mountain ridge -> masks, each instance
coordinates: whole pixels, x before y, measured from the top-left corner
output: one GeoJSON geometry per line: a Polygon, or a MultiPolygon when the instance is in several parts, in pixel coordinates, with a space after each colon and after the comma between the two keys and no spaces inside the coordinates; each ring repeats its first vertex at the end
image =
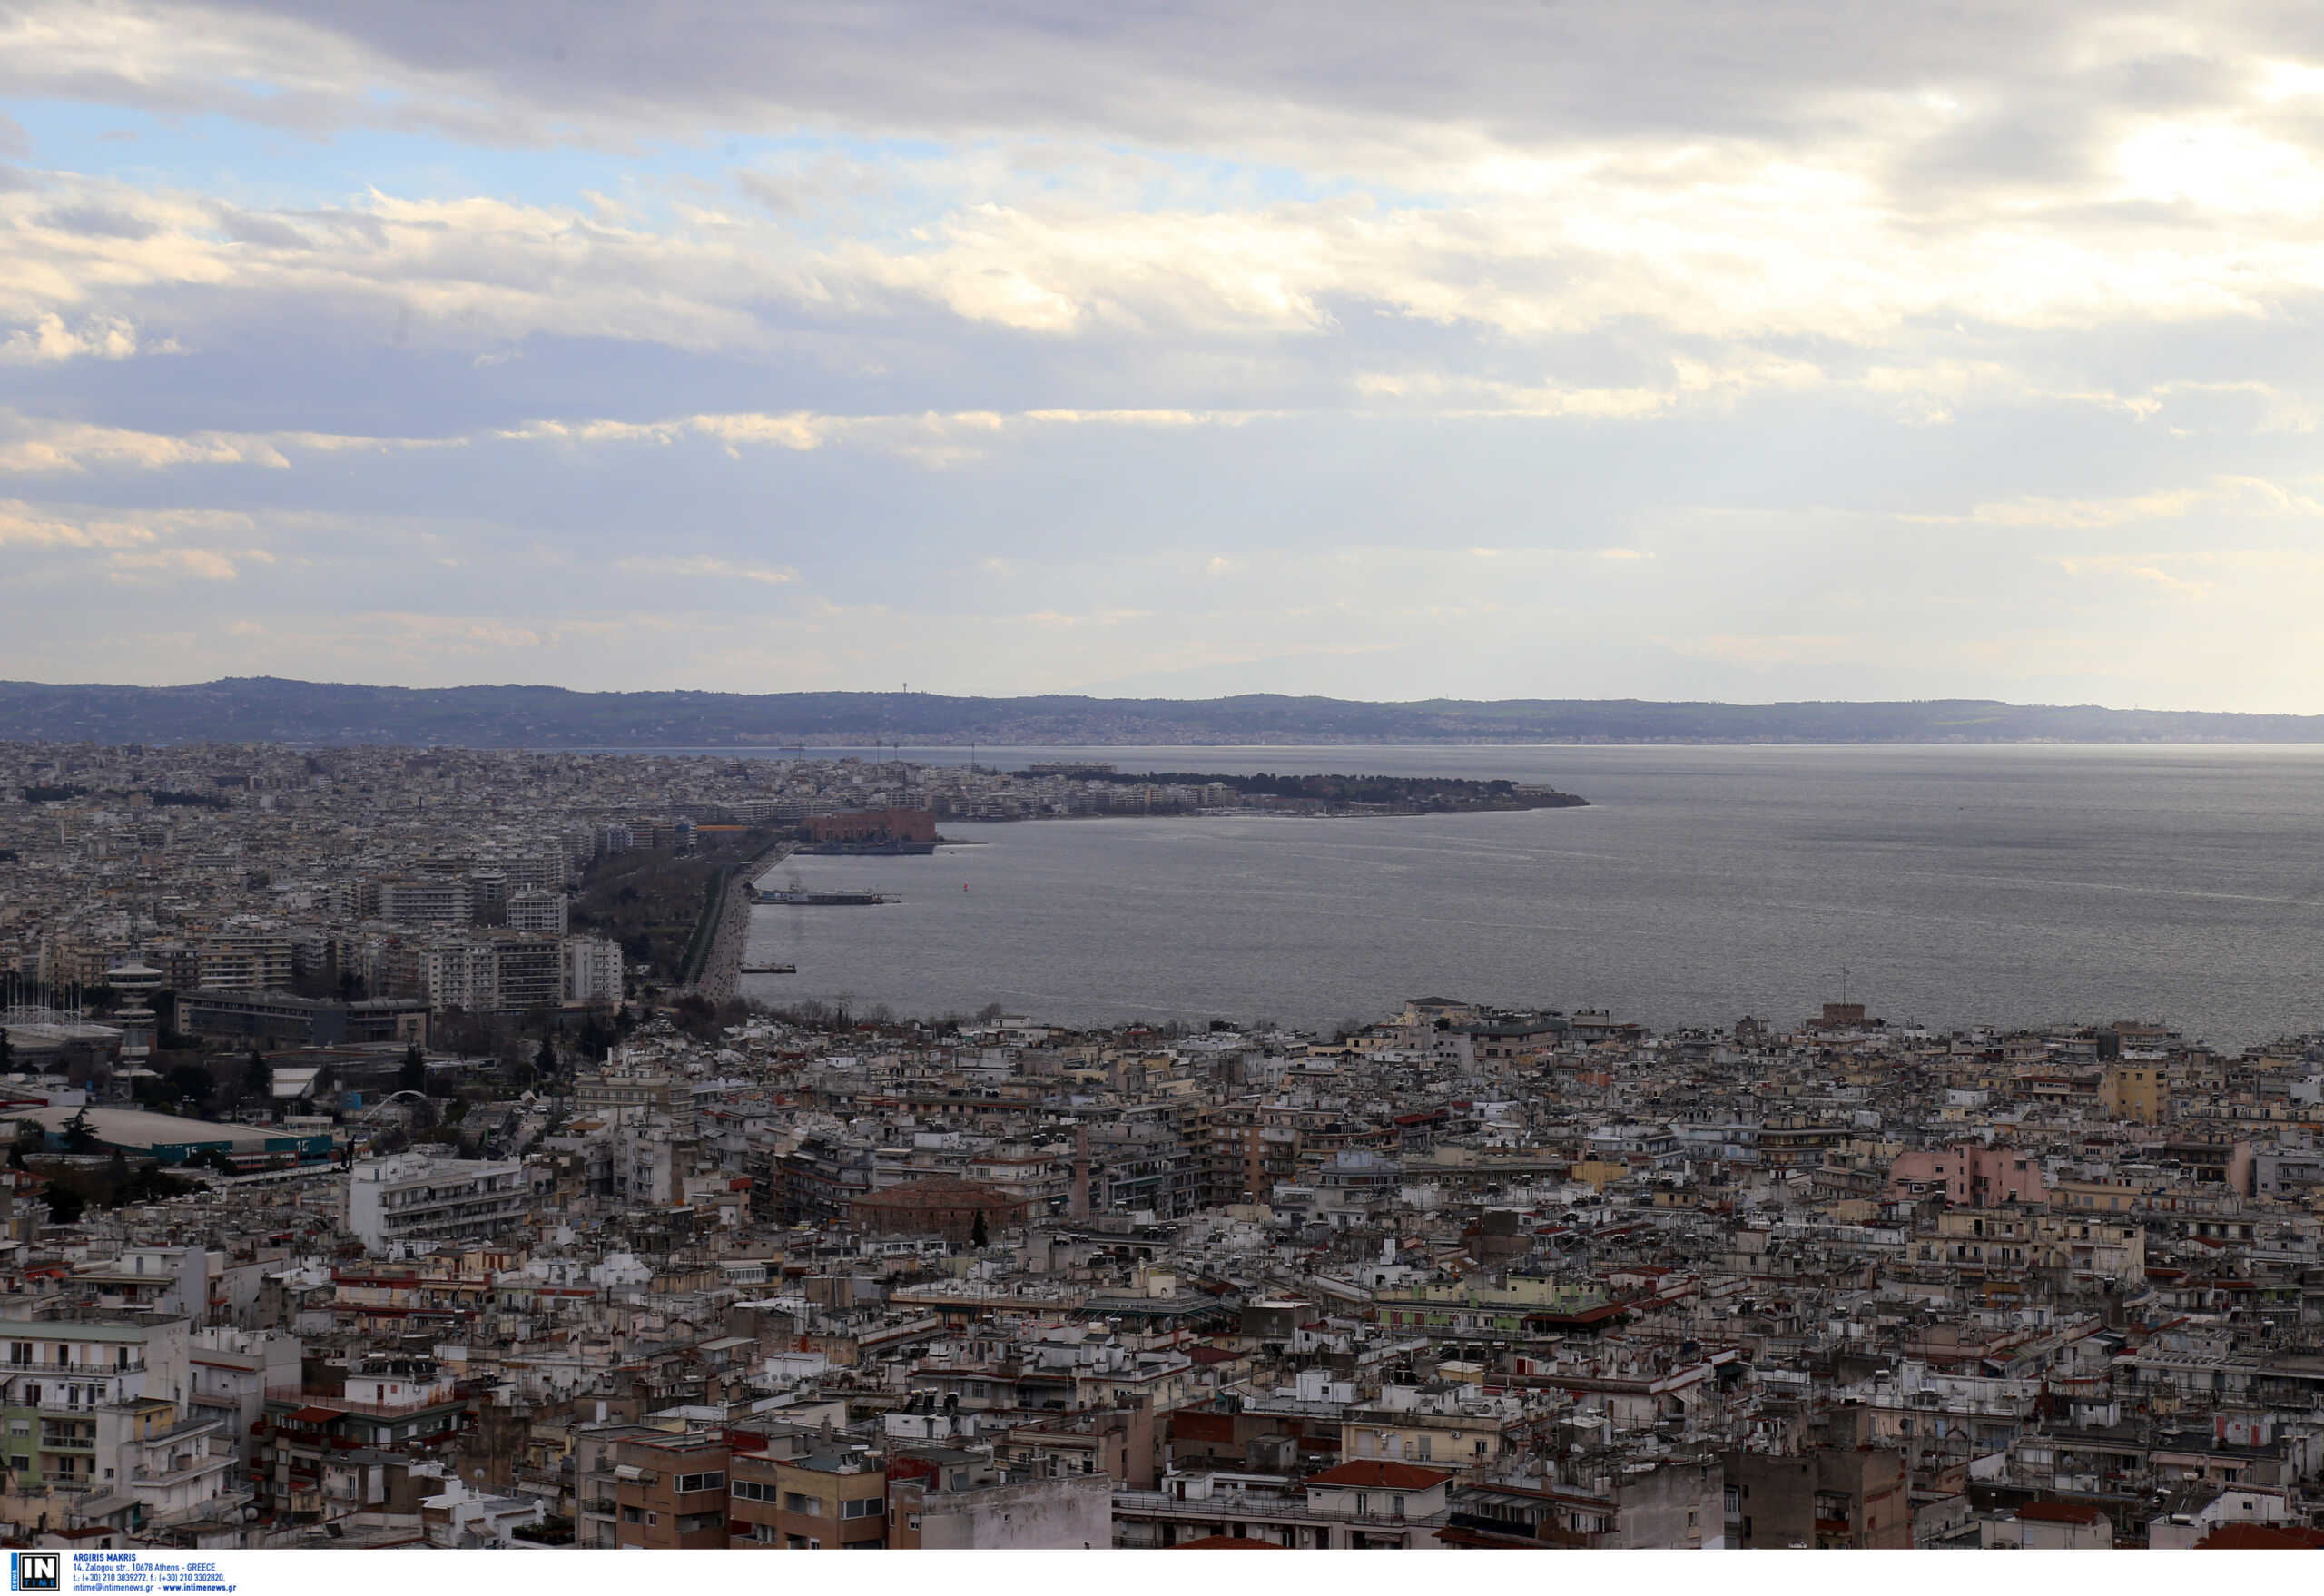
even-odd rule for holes
{"type": "Polygon", "coordinates": [[[743,694],[684,690],[611,693],[517,684],[413,688],[231,676],[171,687],[0,681],[0,739],[28,742],[377,744],[479,747],[867,747],[892,744],[1154,744],[1207,745],[1550,743],[2324,743],[2324,716],[2112,709],[2095,705],[2026,705],[1995,700],[1801,701],[1759,704],[1632,699],[1429,699],[1387,703],[1274,694],[1186,700],[1039,695],[1010,697],[870,692],[743,694]]]}

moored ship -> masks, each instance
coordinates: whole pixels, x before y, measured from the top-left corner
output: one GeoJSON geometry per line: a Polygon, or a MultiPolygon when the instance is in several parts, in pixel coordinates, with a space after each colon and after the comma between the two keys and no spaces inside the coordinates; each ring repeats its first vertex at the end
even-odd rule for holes
{"type": "Polygon", "coordinates": [[[891,895],[867,891],[815,891],[792,887],[772,891],[763,890],[753,892],[754,903],[796,906],[870,906],[888,903],[896,901],[891,895]]]}

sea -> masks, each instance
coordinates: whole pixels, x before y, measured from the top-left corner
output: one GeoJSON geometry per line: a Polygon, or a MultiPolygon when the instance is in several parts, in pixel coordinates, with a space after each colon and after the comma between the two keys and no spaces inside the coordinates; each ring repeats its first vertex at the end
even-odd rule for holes
{"type": "Polygon", "coordinates": [[[1600,1010],[1659,1029],[1807,1017],[1827,1000],[1858,1000],[1895,1026],[2053,1026],[2146,1019],[2230,1049],[2324,1027],[2324,746],[1417,746],[898,749],[896,758],[1018,769],[1035,760],[1102,759],[1123,770],[1430,774],[1544,783],[1588,798],[1584,808],[1413,818],[1167,817],[941,824],[960,843],[922,858],[794,858],[765,880],[893,894],[880,907],[755,908],[750,961],[796,963],[795,975],[744,977],[744,993],[774,1005],[811,1000],[899,1018],[974,1014],[990,1005],[1050,1023],[1261,1021],[1319,1029],[1378,1019],[1421,995],[1566,1010],[1600,1010]]]}

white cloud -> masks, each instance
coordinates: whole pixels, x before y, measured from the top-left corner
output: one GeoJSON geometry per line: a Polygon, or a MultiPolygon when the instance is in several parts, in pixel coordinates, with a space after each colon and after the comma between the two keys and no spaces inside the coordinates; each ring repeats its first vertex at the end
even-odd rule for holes
{"type": "Polygon", "coordinates": [[[30,328],[19,328],[0,337],[0,365],[24,365],[57,362],[84,358],[111,360],[127,360],[140,353],[177,353],[174,343],[142,344],[136,327],[124,317],[92,314],[69,326],[61,315],[53,312],[40,315],[30,328]]]}
{"type": "Polygon", "coordinates": [[[745,581],[772,586],[796,582],[798,573],[784,568],[743,564],[706,555],[673,557],[627,557],[615,562],[617,569],[635,574],[745,581]]]}
{"type": "Polygon", "coordinates": [[[0,474],[85,503],[0,506],[0,537],[48,595],[28,630],[133,613],[145,636],[182,632],[174,582],[205,579],[249,612],[203,630],[189,660],[414,676],[438,665],[625,682],[684,669],[1030,687],[1119,677],[1123,663],[1330,689],[1805,690],[1883,682],[1907,692],[2091,683],[2117,606],[2139,604],[2156,650],[2229,698],[2260,692],[2246,635],[2299,633],[2319,494],[2300,450],[2324,400],[2311,310],[2324,281],[2324,38],[2241,4],[2120,13],[2069,4],[1838,15],[1823,0],[1426,11],[1375,0],[1278,6],[796,8],[752,18],[669,0],[642,51],[635,8],[452,7],[29,0],[0,15],[0,92],[23,94],[36,171],[0,170],[0,474]],[[228,153],[259,146],[208,113],[282,131],[261,172],[210,165],[52,135],[54,103],[148,112],[228,153]],[[634,614],[643,580],[701,614],[634,614]]]}
{"type": "Polygon", "coordinates": [[[182,576],[211,581],[229,581],[240,575],[233,557],[271,559],[261,551],[243,551],[236,557],[218,550],[193,548],[166,548],[139,552],[122,552],[110,555],[107,559],[108,576],[114,581],[136,581],[182,576]]]}
{"type": "Polygon", "coordinates": [[[129,547],[156,542],[158,535],[152,527],[129,521],[106,519],[89,520],[39,508],[19,500],[0,500],[0,547],[39,549],[96,549],[129,547]]]}
{"type": "Polygon", "coordinates": [[[1965,515],[1905,514],[1898,518],[1917,523],[2055,528],[2100,529],[2149,522],[2181,521],[2199,513],[2221,518],[2324,517],[2324,502],[2314,494],[2256,478],[2221,477],[2201,484],[2123,497],[2091,499],[2024,498],[1977,505],[1965,515]]]}

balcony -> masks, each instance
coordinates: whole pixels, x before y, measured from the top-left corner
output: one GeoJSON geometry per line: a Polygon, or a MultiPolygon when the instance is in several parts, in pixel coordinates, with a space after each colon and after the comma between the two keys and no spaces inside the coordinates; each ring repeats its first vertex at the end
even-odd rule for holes
{"type": "Polygon", "coordinates": [[[141,1485],[154,1488],[166,1488],[187,1483],[209,1474],[227,1472],[234,1466],[236,1460],[231,1453],[211,1454],[203,1453],[188,1458],[182,1465],[161,1470],[141,1469],[132,1472],[128,1481],[133,1487],[141,1485]]]}
{"type": "Polygon", "coordinates": [[[104,1364],[55,1361],[34,1358],[26,1360],[12,1359],[0,1363],[0,1374],[36,1374],[91,1379],[143,1372],[147,1365],[143,1359],[134,1359],[125,1364],[104,1364]]]}
{"type": "Polygon", "coordinates": [[[463,1404],[467,1399],[454,1394],[435,1398],[394,1404],[367,1403],[335,1394],[306,1392],[297,1387],[269,1387],[266,1395],[270,1402],[297,1403],[300,1405],[380,1417],[399,1418],[463,1404]]]}
{"type": "Polygon", "coordinates": [[[1305,1493],[1223,1493],[1203,1499],[1181,1499],[1168,1493],[1118,1488],[1112,1494],[1116,1518],[1167,1519],[1177,1522],[1325,1522],[1392,1528],[1408,1527],[1436,1528],[1448,1521],[1446,1509],[1428,1514],[1397,1514],[1384,1508],[1362,1512],[1312,1506],[1305,1493]]]}
{"type": "Polygon", "coordinates": [[[154,1443],[172,1441],[213,1430],[222,1432],[225,1422],[223,1414],[183,1419],[165,1428],[150,1431],[133,1438],[139,1443],[154,1443]]]}

